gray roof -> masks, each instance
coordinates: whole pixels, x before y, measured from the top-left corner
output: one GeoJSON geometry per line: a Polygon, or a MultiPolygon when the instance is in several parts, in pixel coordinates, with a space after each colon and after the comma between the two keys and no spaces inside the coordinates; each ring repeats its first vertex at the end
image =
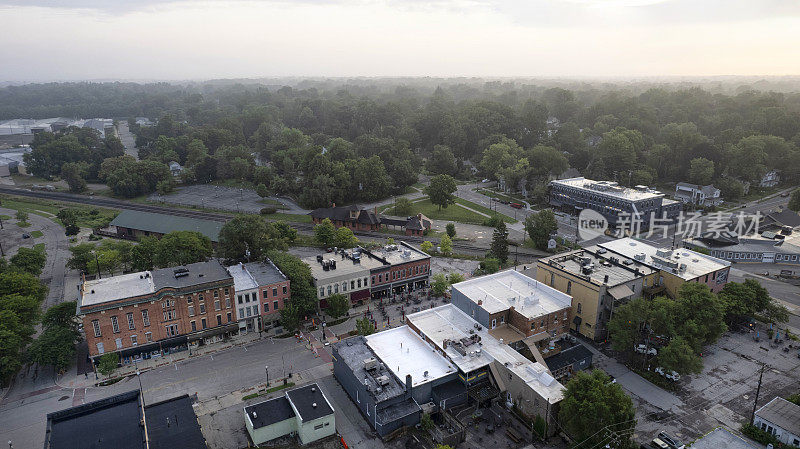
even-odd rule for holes
{"type": "Polygon", "coordinates": [[[213,242],[218,242],[219,238],[219,233],[224,223],[222,222],[161,214],[129,210],[123,210],[115,219],[111,221],[110,225],[163,234],[165,234],[175,231],[193,231],[198,232],[206,236],[213,242]]]}
{"type": "Polygon", "coordinates": [[[302,422],[308,422],[326,416],[333,414],[334,412],[324,395],[316,383],[312,383],[305,386],[288,391],[286,396],[297,411],[302,422]]]}
{"type": "Polygon", "coordinates": [[[379,369],[378,376],[385,375],[389,378],[389,384],[381,386],[376,380],[376,376],[366,371],[364,361],[371,358],[379,359],[367,344],[364,336],[355,336],[336,342],[333,346],[340,360],[344,362],[358,381],[362,383],[366,382],[369,391],[378,403],[405,394],[405,385],[400,383],[392,373],[384,366],[379,369]]]}
{"type": "Polygon", "coordinates": [[[799,214],[788,209],[784,209],[783,211],[779,212],[772,213],[767,215],[768,218],[775,222],[785,226],[790,226],[793,228],[800,226],[800,216],[799,214]]]}
{"type": "Polygon", "coordinates": [[[756,449],[758,446],[753,445],[740,437],[731,433],[731,432],[724,428],[718,427],[691,444],[691,449],[718,449],[722,448],[729,449],[756,449]]]}
{"type": "Polygon", "coordinates": [[[756,416],[768,421],[781,428],[796,435],[800,435],[800,406],[799,406],[780,397],[776,397],[757,411],[756,416]]]}
{"type": "Polygon", "coordinates": [[[246,407],[245,411],[252,423],[254,429],[258,429],[270,425],[287,420],[296,416],[286,396],[281,396],[246,407]]]}
{"type": "Polygon", "coordinates": [[[260,287],[288,280],[287,277],[269,260],[266,262],[252,262],[245,264],[245,268],[253,277],[260,287]]]}
{"type": "Polygon", "coordinates": [[[230,274],[218,260],[214,259],[209,261],[190,264],[183,266],[179,266],[153,270],[151,273],[156,291],[166,287],[183,288],[201,284],[224,280],[229,280],[232,284],[233,280],[230,274]],[[176,271],[184,270],[188,270],[188,275],[180,276],[176,277],[176,271]]]}

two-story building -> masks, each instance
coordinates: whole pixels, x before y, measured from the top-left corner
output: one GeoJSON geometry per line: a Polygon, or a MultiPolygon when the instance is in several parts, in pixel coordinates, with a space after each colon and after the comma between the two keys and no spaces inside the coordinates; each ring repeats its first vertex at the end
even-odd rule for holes
{"type": "Polygon", "coordinates": [[[284,307],[291,295],[289,279],[267,258],[266,262],[258,262],[242,263],[227,267],[228,271],[234,279],[236,294],[236,317],[239,324],[239,332],[243,333],[262,330],[266,325],[279,321],[280,315],[280,310],[284,307]]]}
{"type": "Polygon", "coordinates": [[[667,221],[672,221],[676,219],[682,208],[680,203],[666,198],[664,194],[648,187],[639,185],[632,188],[621,186],[611,181],[598,181],[578,177],[551,181],[549,187],[549,202],[551,206],[568,213],[577,214],[584,209],[593,209],[605,217],[611,227],[625,226],[629,228],[632,220],[638,222],[643,229],[649,228],[651,223],[654,219],[667,221]]]}
{"type": "Polygon", "coordinates": [[[705,207],[710,206],[717,206],[723,203],[720,189],[716,188],[712,185],[701,185],[679,182],[676,187],[674,198],[683,203],[692,204],[705,207]]]}
{"type": "Polygon", "coordinates": [[[123,362],[129,362],[131,358],[159,356],[165,352],[218,341],[238,330],[233,308],[235,289],[233,278],[219,261],[213,260],[182,266],[138,272],[94,280],[84,280],[80,287],[77,309],[77,314],[83,323],[89,348],[89,354],[93,359],[107,352],[118,352],[123,362]]]}
{"type": "Polygon", "coordinates": [[[387,245],[377,249],[361,249],[362,259],[374,260],[380,262],[379,266],[370,268],[371,283],[370,284],[372,297],[387,297],[395,294],[404,293],[427,287],[429,282],[431,257],[426,253],[403,241],[398,244],[387,245]]]}

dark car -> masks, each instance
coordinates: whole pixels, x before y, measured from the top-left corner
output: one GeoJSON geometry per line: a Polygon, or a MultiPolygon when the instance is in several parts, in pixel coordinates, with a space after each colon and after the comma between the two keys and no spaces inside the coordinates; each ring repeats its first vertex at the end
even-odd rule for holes
{"type": "Polygon", "coordinates": [[[523,207],[523,205],[519,203],[510,203],[509,205],[514,208],[518,209],[522,209],[523,207]]]}
{"type": "Polygon", "coordinates": [[[31,235],[27,233],[23,233],[22,236],[23,239],[27,239],[31,237],[31,235]]]}

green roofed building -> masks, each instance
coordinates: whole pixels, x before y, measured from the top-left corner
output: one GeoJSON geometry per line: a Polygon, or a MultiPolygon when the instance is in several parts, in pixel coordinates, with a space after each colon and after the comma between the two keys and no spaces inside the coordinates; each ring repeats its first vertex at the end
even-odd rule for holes
{"type": "Polygon", "coordinates": [[[209,238],[213,243],[217,243],[219,239],[219,234],[224,222],[161,214],[129,210],[124,210],[109,224],[109,231],[118,238],[135,240],[143,236],[153,236],[160,237],[174,231],[193,231],[198,232],[209,238]]]}

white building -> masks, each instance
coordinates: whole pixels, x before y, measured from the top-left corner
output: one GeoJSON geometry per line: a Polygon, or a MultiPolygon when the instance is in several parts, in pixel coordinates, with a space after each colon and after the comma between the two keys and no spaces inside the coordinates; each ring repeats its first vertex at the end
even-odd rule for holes
{"type": "Polygon", "coordinates": [[[767,173],[763,176],[760,182],[760,187],[773,187],[777,185],[780,181],[780,175],[778,171],[773,169],[767,173]]]}
{"type": "Polygon", "coordinates": [[[302,387],[287,391],[285,395],[252,405],[244,408],[245,425],[252,440],[257,446],[284,436],[296,435],[302,445],[307,444],[332,435],[336,432],[334,409],[316,382],[302,387]]]}
{"type": "Polygon", "coordinates": [[[800,406],[786,400],[780,397],[776,397],[755,412],[754,425],[760,429],[772,435],[784,444],[795,446],[800,446],[800,406]]]}
{"type": "Polygon", "coordinates": [[[681,182],[676,185],[674,197],[675,199],[684,203],[689,203],[701,206],[716,206],[722,203],[721,192],[712,185],[701,186],[700,185],[681,182]]]}

